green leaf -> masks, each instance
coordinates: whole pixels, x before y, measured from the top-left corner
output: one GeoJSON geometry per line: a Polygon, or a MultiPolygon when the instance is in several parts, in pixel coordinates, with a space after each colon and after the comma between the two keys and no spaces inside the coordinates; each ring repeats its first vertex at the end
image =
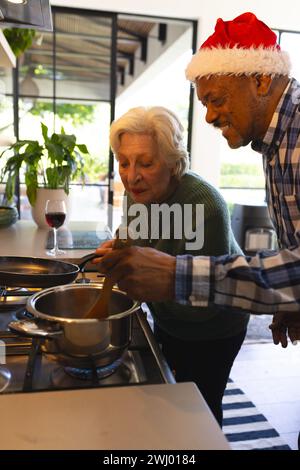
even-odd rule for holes
{"type": "Polygon", "coordinates": [[[48,136],[48,127],[43,123],[41,123],[42,133],[43,137],[45,142],[47,143],[49,139],[48,136]]]}
{"type": "Polygon", "coordinates": [[[76,145],[77,147],[82,153],[87,154],[89,153],[87,148],[85,144],[78,144],[76,145]]]}
{"type": "Polygon", "coordinates": [[[36,33],[34,29],[12,28],[8,28],[3,30],[3,34],[4,34],[12,50],[18,58],[25,50],[31,46],[36,33]]]}
{"type": "Polygon", "coordinates": [[[15,186],[16,178],[15,174],[12,174],[10,178],[8,178],[6,186],[5,194],[8,202],[10,203],[12,202],[15,190],[15,186]]]}
{"type": "Polygon", "coordinates": [[[36,195],[38,184],[37,177],[37,173],[32,167],[28,166],[25,175],[26,193],[29,201],[31,205],[34,205],[36,200],[36,195]]]}

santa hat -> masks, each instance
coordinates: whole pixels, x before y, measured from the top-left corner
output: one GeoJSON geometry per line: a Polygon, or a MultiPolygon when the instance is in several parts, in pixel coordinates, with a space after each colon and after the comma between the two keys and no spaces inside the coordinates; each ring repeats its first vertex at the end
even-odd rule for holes
{"type": "Polygon", "coordinates": [[[273,75],[289,75],[291,67],[289,57],[287,53],[281,50],[277,42],[276,34],[264,23],[258,19],[254,14],[249,12],[241,15],[231,21],[223,21],[220,17],[217,21],[215,28],[215,32],[202,44],[199,50],[192,58],[186,70],[186,76],[188,80],[193,81],[197,78],[216,74],[221,75],[225,74],[238,75],[264,74],[273,75]]]}

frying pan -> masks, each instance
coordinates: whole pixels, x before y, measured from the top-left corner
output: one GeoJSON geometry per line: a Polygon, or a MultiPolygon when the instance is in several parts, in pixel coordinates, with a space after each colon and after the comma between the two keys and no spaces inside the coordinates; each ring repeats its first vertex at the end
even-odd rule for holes
{"type": "Polygon", "coordinates": [[[95,253],[91,253],[82,258],[81,259],[78,265],[58,260],[29,257],[16,257],[10,256],[4,257],[0,257],[0,285],[6,287],[24,287],[28,288],[37,287],[50,287],[58,285],[67,284],[75,280],[79,272],[83,270],[85,264],[96,256],[95,253]]]}

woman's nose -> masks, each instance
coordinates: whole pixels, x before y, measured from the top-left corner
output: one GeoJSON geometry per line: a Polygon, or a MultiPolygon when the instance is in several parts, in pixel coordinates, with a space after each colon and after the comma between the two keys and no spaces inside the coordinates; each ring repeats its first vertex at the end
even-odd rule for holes
{"type": "Polygon", "coordinates": [[[132,184],[138,181],[139,179],[139,172],[138,172],[136,167],[135,166],[131,166],[128,171],[128,176],[127,174],[128,180],[131,184],[132,184]]]}

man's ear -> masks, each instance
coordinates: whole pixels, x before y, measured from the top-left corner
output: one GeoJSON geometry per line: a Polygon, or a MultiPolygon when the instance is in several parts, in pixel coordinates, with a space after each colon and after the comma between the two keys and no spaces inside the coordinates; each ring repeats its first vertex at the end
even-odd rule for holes
{"type": "Polygon", "coordinates": [[[256,75],[252,78],[255,80],[255,85],[257,90],[257,94],[260,96],[264,96],[268,95],[271,86],[272,80],[271,76],[267,75],[256,75]]]}

